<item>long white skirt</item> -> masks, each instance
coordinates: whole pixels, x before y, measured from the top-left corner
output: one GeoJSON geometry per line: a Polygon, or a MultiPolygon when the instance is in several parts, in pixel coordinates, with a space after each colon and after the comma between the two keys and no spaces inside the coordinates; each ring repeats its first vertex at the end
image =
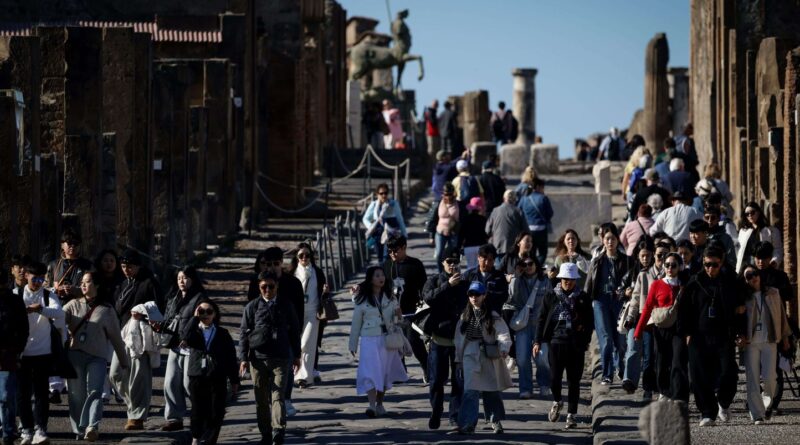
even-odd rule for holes
{"type": "Polygon", "coordinates": [[[392,388],[393,382],[405,382],[408,378],[399,351],[390,351],[385,348],[384,337],[381,335],[377,336],[360,337],[360,349],[356,380],[357,395],[366,395],[368,391],[375,389],[380,392],[384,392],[392,388]]]}
{"type": "Polygon", "coordinates": [[[304,322],[301,340],[301,365],[294,377],[295,382],[302,380],[312,383],[314,377],[313,370],[317,352],[316,348],[317,344],[319,328],[319,320],[317,317],[316,305],[312,305],[312,310],[306,310],[304,317],[304,322]]]}

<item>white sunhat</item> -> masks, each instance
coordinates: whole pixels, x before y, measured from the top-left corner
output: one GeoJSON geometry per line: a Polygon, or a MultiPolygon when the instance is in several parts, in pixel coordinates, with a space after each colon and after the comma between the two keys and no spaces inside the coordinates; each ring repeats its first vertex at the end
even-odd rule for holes
{"type": "Polygon", "coordinates": [[[461,159],[456,163],[456,167],[458,171],[464,171],[468,169],[469,165],[467,161],[463,159],[461,159]]]}
{"type": "Polygon", "coordinates": [[[559,272],[556,278],[559,279],[567,279],[576,280],[580,278],[579,272],[576,264],[572,263],[562,263],[559,272]]]}

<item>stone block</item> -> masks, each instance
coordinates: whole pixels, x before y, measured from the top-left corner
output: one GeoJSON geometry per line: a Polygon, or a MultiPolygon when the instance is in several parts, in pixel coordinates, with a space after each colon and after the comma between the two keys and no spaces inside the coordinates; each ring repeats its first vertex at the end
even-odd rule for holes
{"type": "Polygon", "coordinates": [[[639,428],[641,435],[650,445],[682,445],[690,443],[689,414],[687,404],[681,401],[668,400],[656,403],[651,403],[642,409],[639,418],[639,428]]]}
{"type": "Polygon", "coordinates": [[[479,169],[483,162],[489,159],[490,156],[497,154],[497,145],[492,142],[473,142],[470,147],[471,164],[479,169]]]}
{"type": "Polygon", "coordinates": [[[550,235],[553,240],[570,228],[576,231],[582,240],[592,240],[592,226],[612,220],[611,194],[596,194],[592,192],[546,192],[552,204],[554,215],[552,221],[554,233],[550,235]]]}
{"type": "Polygon", "coordinates": [[[610,193],[611,181],[611,165],[610,161],[604,160],[596,163],[593,167],[593,173],[595,185],[595,193],[610,193]]]}
{"type": "Polygon", "coordinates": [[[540,174],[557,174],[559,171],[559,158],[558,145],[552,144],[532,144],[530,151],[530,159],[529,164],[533,166],[536,172],[540,174]]]}
{"type": "Polygon", "coordinates": [[[500,164],[501,174],[508,177],[509,176],[513,177],[521,175],[527,166],[530,159],[530,147],[525,144],[508,144],[501,146],[499,155],[500,159],[500,164]]]}
{"type": "Polygon", "coordinates": [[[487,91],[481,90],[466,93],[463,97],[463,113],[464,122],[463,126],[464,132],[464,146],[471,147],[474,142],[491,140],[490,127],[489,97],[487,91]]]}

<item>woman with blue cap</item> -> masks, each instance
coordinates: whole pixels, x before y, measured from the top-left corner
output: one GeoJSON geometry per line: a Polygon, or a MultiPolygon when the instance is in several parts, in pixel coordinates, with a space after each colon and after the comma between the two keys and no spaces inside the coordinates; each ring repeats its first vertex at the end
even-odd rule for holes
{"type": "Polygon", "coordinates": [[[505,364],[505,360],[512,345],[508,327],[500,315],[490,310],[486,304],[486,286],[478,281],[473,281],[468,290],[469,303],[461,315],[457,324],[455,341],[456,349],[456,362],[460,364],[463,373],[464,389],[458,420],[458,426],[454,433],[463,434],[472,434],[478,419],[478,402],[479,394],[483,399],[485,415],[490,421],[493,431],[498,434],[504,432],[501,422],[505,417],[505,411],[501,395],[502,391],[512,386],[511,376],[505,364]]]}

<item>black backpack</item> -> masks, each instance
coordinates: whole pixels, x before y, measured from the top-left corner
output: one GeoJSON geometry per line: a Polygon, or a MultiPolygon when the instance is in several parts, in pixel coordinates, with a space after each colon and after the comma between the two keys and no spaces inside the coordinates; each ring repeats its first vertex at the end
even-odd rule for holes
{"type": "Polygon", "coordinates": [[[464,176],[459,183],[459,202],[468,203],[471,198],[480,196],[480,190],[478,180],[473,176],[464,176]]]}
{"type": "Polygon", "coordinates": [[[607,159],[617,161],[615,160],[620,160],[620,147],[619,138],[611,138],[610,141],[607,152],[607,159]]]}

